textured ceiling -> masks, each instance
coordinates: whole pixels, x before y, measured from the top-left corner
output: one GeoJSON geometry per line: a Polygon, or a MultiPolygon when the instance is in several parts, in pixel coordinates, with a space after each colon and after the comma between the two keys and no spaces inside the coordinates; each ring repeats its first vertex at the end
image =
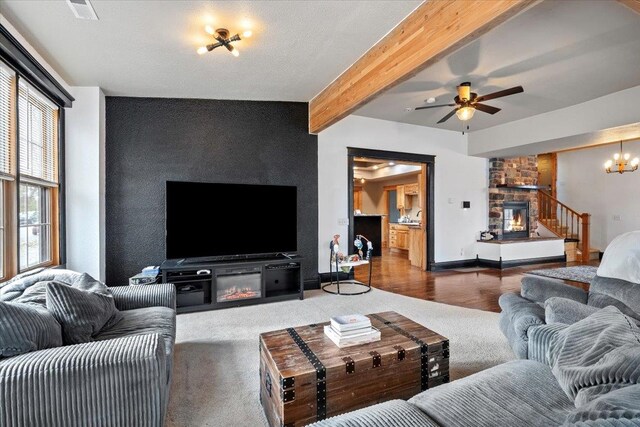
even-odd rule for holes
{"type": "Polygon", "coordinates": [[[469,123],[471,131],[493,126],[573,105],[621,90],[640,85],[640,16],[616,1],[545,1],[515,17],[364,106],[355,114],[369,117],[453,130],[463,130],[463,123],[454,116],[443,124],[436,124],[452,107],[406,112],[404,108],[426,105],[425,100],[436,96],[436,104],[452,103],[458,83],[470,80],[474,92],[480,95],[520,85],[525,89],[525,93],[487,102],[487,104],[504,109],[493,116],[478,111],[469,123]]]}
{"type": "Polygon", "coordinates": [[[308,101],[347,68],[416,7],[421,1],[111,1],[91,0],[100,21],[83,21],[75,18],[65,1],[49,1],[1,0],[0,11],[36,49],[72,86],[100,86],[108,95],[258,100],[308,101]],[[203,30],[205,24],[227,28],[234,33],[242,31],[247,24],[253,31],[253,37],[237,43],[241,55],[236,59],[222,48],[201,56],[196,54],[196,48],[211,39],[203,30]]]}

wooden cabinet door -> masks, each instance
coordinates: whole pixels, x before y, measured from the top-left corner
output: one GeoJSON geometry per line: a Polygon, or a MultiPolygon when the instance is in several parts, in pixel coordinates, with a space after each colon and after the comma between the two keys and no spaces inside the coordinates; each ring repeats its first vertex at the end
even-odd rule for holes
{"type": "Polygon", "coordinates": [[[406,231],[398,231],[397,238],[397,247],[400,249],[408,249],[408,232],[406,231]]]}
{"type": "Polygon", "coordinates": [[[396,187],[397,201],[397,209],[405,209],[405,198],[406,200],[405,193],[405,187],[402,185],[400,185],[396,187]]]}
{"type": "Polygon", "coordinates": [[[362,211],[362,189],[356,189],[354,192],[353,205],[353,209],[362,211]]]}

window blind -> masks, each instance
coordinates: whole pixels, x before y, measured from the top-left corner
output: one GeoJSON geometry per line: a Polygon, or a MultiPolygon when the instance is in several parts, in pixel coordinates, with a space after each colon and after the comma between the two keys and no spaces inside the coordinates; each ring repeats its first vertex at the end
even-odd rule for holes
{"type": "Polygon", "coordinates": [[[14,90],[15,78],[15,74],[12,70],[0,63],[0,175],[12,175],[12,168],[11,141],[13,137],[14,129],[12,125],[13,119],[13,110],[12,106],[13,100],[12,94],[14,90]]]}
{"type": "Polygon", "coordinates": [[[20,136],[19,147],[19,166],[21,176],[43,181],[54,185],[58,181],[57,164],[57,137],[58,109],[37,91],[25,83],[21,81],[19,85],[19,98],[18,103],[20,136]]]}

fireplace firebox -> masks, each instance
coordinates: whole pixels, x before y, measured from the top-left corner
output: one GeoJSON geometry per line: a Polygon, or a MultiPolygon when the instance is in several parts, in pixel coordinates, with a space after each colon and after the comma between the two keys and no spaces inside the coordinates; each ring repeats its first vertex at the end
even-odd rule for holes
{"type": "Polygon", "coordinates": [[[529,238],[529,202],[505,202],[503,206],[503,219],[502,238],[506,239],[529,238]]]}
{"type": "Polygon", "coordinates": [[[215,274],[216,284],[216,302],[218,303],[259,298],[262,298],[262,270],[259,265],[254,267],[234,267],[217,269],[215,274]]]}

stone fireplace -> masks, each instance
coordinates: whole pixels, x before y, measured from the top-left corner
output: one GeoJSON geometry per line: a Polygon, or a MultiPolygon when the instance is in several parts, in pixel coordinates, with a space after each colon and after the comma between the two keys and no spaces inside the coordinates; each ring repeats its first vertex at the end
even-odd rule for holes
{"type": "Polygon", "coordinates": [[[536,186],[538,182],[537,156],[527,156],[512,158],[490,158],[489,181],[489,230],[497,235],[499,239],[528,238],[537,227],[538,206],[536,189],[518,188],[525,186],[536,186]]]}

